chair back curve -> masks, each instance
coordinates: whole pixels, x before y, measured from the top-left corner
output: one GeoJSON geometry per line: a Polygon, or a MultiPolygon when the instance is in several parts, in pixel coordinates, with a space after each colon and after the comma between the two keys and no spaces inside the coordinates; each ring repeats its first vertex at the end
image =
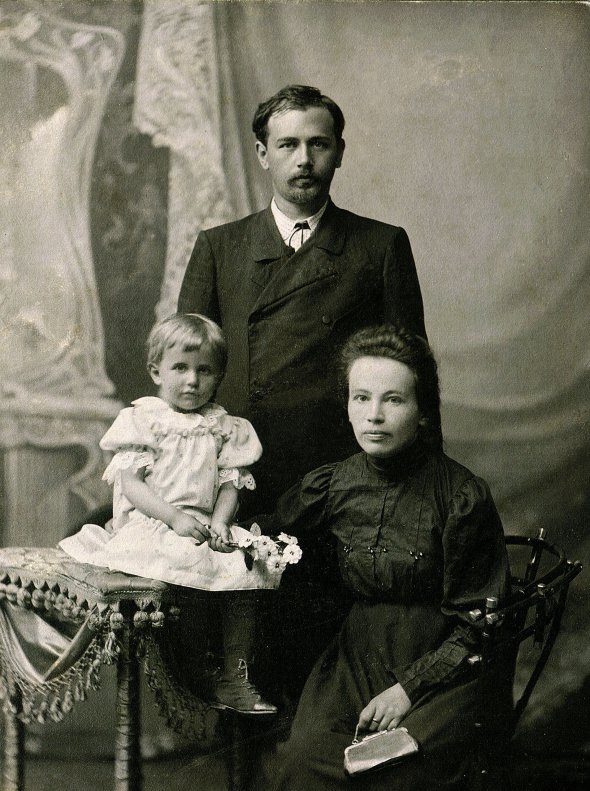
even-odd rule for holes
{"type": "Polygon", "coordinates": [[[468,658],[469,663],[477,668],[479,689],[475,717],[476,774],[472,787],[478,791],[501,787],[494,768],[498,757],[512,736],[547,662],[560,630],[570,584],[582,570],[582,562],[569,560],[561,547],[548,541],[544,530],[540,529],[536,536],[507,535],[505,539],[509,554],[511,574],[511,591],[503,602],[493,597],[487,598],[484,608],[470,611],[469,618],[482,629],[481,653],[468,658]],[[514,688],[514,675],[517,665],[521,671],[525,667],[524,681],[518,680],[522,690],[513,701],[508,727],[499,729],[494,702],[497,698],[499,684],[508,683],[514,688]],[[523,663],[521,649],[528,641],[536,650],[536,656],[532,663],[523,663]]]}

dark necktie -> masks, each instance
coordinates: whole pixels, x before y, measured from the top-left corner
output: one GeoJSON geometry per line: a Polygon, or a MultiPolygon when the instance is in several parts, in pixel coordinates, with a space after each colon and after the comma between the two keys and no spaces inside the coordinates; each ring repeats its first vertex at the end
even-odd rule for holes
{"type": "Polygon", "coordinates": [[[306,220],[301,222],[296,222],[293,227],[293,230],[288,240],[287,245],[289,247],[291,247],[291,243],[295,235],[300,232],[301,234],[301,238],[299,248],[303,242],[303,234],[304,230],[308,230],[311,228],[306,220]]]}

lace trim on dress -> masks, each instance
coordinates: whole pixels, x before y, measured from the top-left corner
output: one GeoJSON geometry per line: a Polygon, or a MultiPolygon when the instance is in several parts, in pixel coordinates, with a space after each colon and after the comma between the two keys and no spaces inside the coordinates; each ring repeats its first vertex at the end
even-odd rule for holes
{"type": "Polygon", "coordinates": [[[185,438],[202,436],[209,433],[214,437],[222,442],[228,441],[232,431],[224,430],[220,418],[226,414],[191,414],[190,424],[184,415],[173,412],[165,415],[164,419],[155,416],[150,425],[150,429],[156,437],[173,435],[185,438]]]}
{"type": "Polygon", "coordinates": [[[151,470],[153,466],[154,458],[153,452],[141,447],[137,449],[130,449],[117,453],[106,468],[102,478],[113,486],[118,475],[124,470],[131,469],[134,473],[141,469],[151,470]]]}
{"type": "Polygon", "coordinates": [[[208,433],[213,433],[210,426],[201,423],[195,426],[189,427],[163,423],[156,420],[149,426],[156,438],[171,435],[179,436],[184,438],[202,436],[208,433]]]}
{"type": "Polygon", "coordinates": [[[253,490],[257,487],[253,476],[246,468],[223,468],[219,470],[219,481],[220,485],[231,481],[237,489],[245,488],[251,490],[253,490]]]}

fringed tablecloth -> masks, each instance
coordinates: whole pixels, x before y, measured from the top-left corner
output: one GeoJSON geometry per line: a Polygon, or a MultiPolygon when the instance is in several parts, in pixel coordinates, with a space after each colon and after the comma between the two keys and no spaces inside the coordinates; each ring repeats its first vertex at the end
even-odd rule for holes
{"type": "Polygon", "coordinates": [[[99,687],[101,666],[118,662],[121,652],[132,638],[133,659],[140,658],[160,708],[172,728],[196,740],[206,741],[206,716],[209,706],[179,683],[168,667],[155,635],[155,629],[165,638],[166,623],[180,617],[179,590],[160,581],[146,579],[75,562],[59,548],[0,548],[0,695],[5,712],[15,714],[25,723],[61,720],[77,702],[85,700],[89,691],[99,687]]]}

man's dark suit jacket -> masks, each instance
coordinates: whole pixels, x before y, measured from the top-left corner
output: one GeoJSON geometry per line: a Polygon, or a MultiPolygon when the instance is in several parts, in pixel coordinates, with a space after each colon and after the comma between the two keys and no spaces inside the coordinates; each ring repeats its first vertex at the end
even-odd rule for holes
{"type": "Polygon", "coordinates": [[[409,239],[403,229],[349,213],[329,203],[316,231],[298,251],[292,252],[281,239],[270,208],[238,221],[201,232],[190,259],[179,298],[178,311],[203,313],[222,325],[230,350],[227,372],[215,398],[231,413],[251,420],[260,437],[264,455],[254,470],[258,488],[253,500],[243,503],[241,516],[271,510],[277,497],[304,473],[324,463],[338,460],[357,450],[346,413],[345,400],[338,395],[336,363],[337,349],[356,328],[397,318],[409,329],[425,335],[422,299],[409,239]]]}

